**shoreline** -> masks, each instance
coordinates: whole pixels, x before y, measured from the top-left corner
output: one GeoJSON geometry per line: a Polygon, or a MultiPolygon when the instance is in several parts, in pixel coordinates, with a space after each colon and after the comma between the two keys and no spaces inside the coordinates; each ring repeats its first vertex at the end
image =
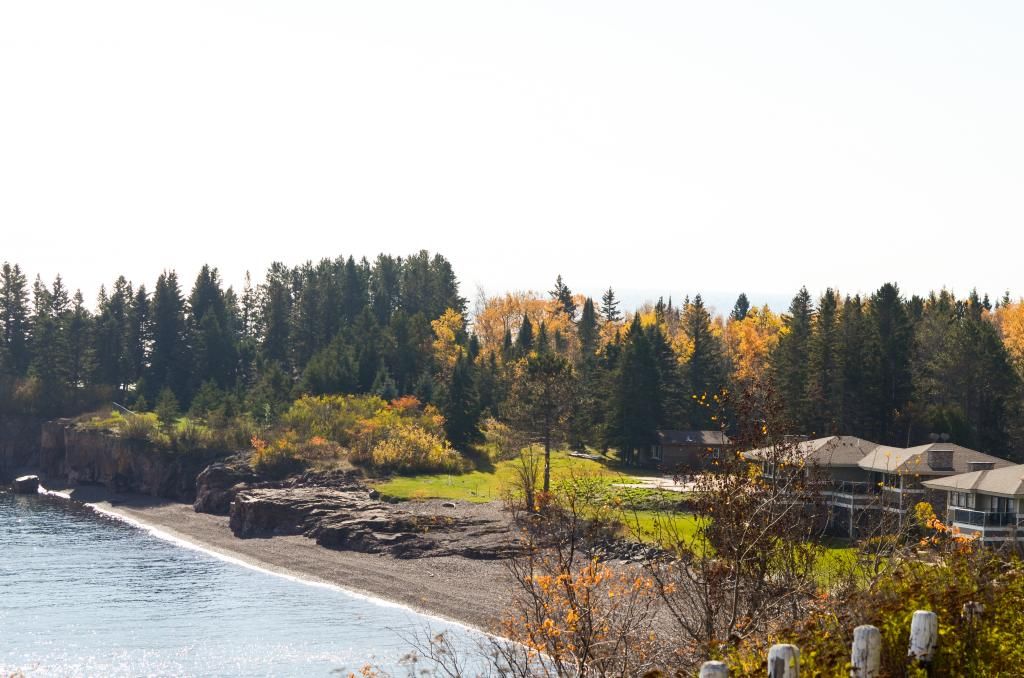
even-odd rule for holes
{"type": "Polygon", "coordinates": [[[40,492],[89,506],[99,514],[123,521],[178,546],[200,551],[226,562],[289,579],[303,584],[328,588],[384,606],[401,607],[440,623],[460,626],[494,637],[511,588],[509,576],[502,561],[473,560],[456,556],[429,557],[405,560],[389,556],[328,549],[303,536],[279,536],[243,539],[235,537],[228,526],[228,517],[194,512],[192,505],[138,496],[113,495],[98,488],[77,488],[73,492],[40,488],[40,492]]]}

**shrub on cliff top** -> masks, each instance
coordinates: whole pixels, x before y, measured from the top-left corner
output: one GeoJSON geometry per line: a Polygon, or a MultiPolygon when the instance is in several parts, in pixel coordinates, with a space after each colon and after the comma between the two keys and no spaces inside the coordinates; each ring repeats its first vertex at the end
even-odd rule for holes
{"type": "Polygon", "coordinates": [[[118,415],[119,420],[118,429],[124,437],[134,440],[150,440],[159,427],[156,415],[152,413],[145,413],[141,414],[131,414],[124,416],[118,415]]]}
{"type": "Polygon", "coordinates": [[[431,404],[423,407],[416,398],[409,396],[397,399],[389,403],[374,395],[330,395],[326,396],[305,396],[295,401],[283,418],[283,422],[287,428],[307,437],[317,436],[333,441],[346,448],[357,449],[362,453],[368,453],[376,443],[387,437],[389,431],[402,425],[413,424],[434,435],[443,436],[444,419],[431,404]]]}
{"type": "Polygon", "coordinates": [[[415,425],[404,424],[392,429],[387,436],[377,442],[369,453],[368,459],[352,459],[356,461],[368,461],[373,468],[401,473],[431,473],[436,472],[459,473],[465,470],[465,459],[440,436],[415,425]]]}

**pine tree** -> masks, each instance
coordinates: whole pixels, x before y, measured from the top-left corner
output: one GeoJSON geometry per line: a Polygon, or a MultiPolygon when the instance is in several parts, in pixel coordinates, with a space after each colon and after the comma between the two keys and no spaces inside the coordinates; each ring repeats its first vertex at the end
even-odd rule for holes
{"type": "Polygon", "coordinates": [[[902,298],[896,285],[887,282],[869,300],[869,315],[877,341],[879,364],[879,399],[873,410],[878,422],[882,442],[892,444],[906,443],[905,432],[897,428],[906,413],[913,390],[910,363],[913,336],[912,327],[902,298]]]}
{"type": "Polygon", "coordinates": [[[795,427],[795,432],[803,433],[808,430],[810,416],[806,397],[808,376],[807,362],[814,314],[810,295],[805,287],[801,289],[791,302],[788,314],[783,315],[783,331],[772,355],[772,371],[775,388],[781,401],[790,425],[795,427]]]}
{"type": "Polygon", "coordinates": [[[576,321],[577,306],[570,288],[564,283],[561,274],[556,277],[555,287],[549,293],[553,300],[558,302],[562,311],[566,314],[570,321],[576,321]]]}
{"type": "Polygon", "coordinates": [[[750,303],[745,293],[740,293],[730,314],[730,319],[737,321],[741,321],[746,318],[750,308],[750,303]]]}
{"type": "Polygon", "coordinates": [[[374,395],[376,395],[386,401],[390,402],[399,396],[396,384],[389,371],[383,363],[379,367],[370,391],[374,395]]]}
{"type": "Polygon", "coordinates": [[[605,321],[611,323],[618,322],[623,318],[618,308],[619,304],[613,289],[610,287],[602,296],[601,314],[605,321]]]}
{"type": "Polygon", "coordinates": [[[175,271],[166,271],[158,278],[151,301],[152,335],[152,349],[145,379],[146,390],[145,397],[154,403],[165,389],[175,394],[185,394],[188,387],[191,366],[187,356],[185,304],[175,271]]]}
{"type": "Polygon", "coordinates": [[[33,287],[33,311],[30,322],[32,329],[29,346],[31,358],[29,374],[38,381],[38,394],[36,406],[40,412],[48,414],[59,412],[62,404],[65,383],[61,376],[58,363],[55,359],[59,349],[59,324],[53,310],[53,297],[38,275],[33,287]]]}
{"type": "Polygon", "coordinates": [[[838,295],[829,287],[819,301],[818,310],[814,318],[812,332],[808,346],[808,370],[807,393],[809,434],[820,436],[840,433],[840,419],[842,403],[842,357],[840,349],[838,295]]]}
{"type": "MultiPolygon", "coordinates": [[[[686,366],[686,377],[690,395],[697,397],[688,399],[691,406],[704,397],[710,398],[721,392],[726,385],[727,373],[724,355],[724,348],[721,338],[713,331],[710,314],[703,302],[702,297],[698,294],[686,308],[683,317],[683,329],[692,346],[692,352],[686,366]]],[[[690,425],[699,428],[717,428],[710,418],[714,413],[710,410],[699,406],[690,408],[690,425]]]]}
{"type": "Polygon", "coordinates": [[[192,361],[190,368],[189,391],[195,394],[204,383],[211,381],[221,390],[233,389],[237,373],[238,352],[232,331],[224,293],[222,289],[218,269],[204,265],[198,275],[188,300],[187,331],[187,343],[191,347],[192,361]]]}
{"type": "Polygon", "coordinates": [[[608,416],[608,441],[619,449],[623,461],[630,464],[635,461],[637,451],[655,443],[658,422],[662,420],[660,384],[657,361],[647,336],[641,326],[637,313],[623,339],[621,353],[617,356],[615,374],[611,387],[608,416]]]}
{"type": "Polygon", "coordinates": [[[154,410],[157,415],[158,419],[165,429],[171,429],[175,424],[180,414],[180,406],[179,402],[170,388],[165,386],[159,393],[155,405],[154,410]]]}
{"type": "Polygon", "coordinates": [[[2,346],[4,368],[10,373],[16,376],[24,376],[27,372],[31,358],[29,346],[29,296],[27,279],[17,264],[13,266],[5,263],[0,271],[0,346],[2,346]]]}
{"type": "Polygon", "coordinates": [[[290,271],[282,264],[276,262],[271,265],[261,289],[262,302],[260,306],[260,329],[262,333],[260,340],[260,354],[266,363],[275,362],[285,371],[289,364],[290,328],[290,318],[292,310],[291,281],[290,271]]]}
{"type": "Polygon", "coordinates": [[[143,375],[146,365],[150,333],[149,320],[150,303],[145,285],[139,285],[129,302],[126,319],[125,358],[127,363],[126,376],[128,382],[137,382],[143,375]]]}
{"type": "Polygon", "coordinates": [[[517,336],[515,346],[516,350],[519,355],[524,355],[531,351],[534,345],[533,328],[529,317],[524,315],[517,336]]]}
{"type": "Polygon", "coordinates": [[[399,309],[401,301],[401,275],[402,259],[380,254],[375,261],[370,277],[370,296],[373,309],[379,323],[385,325],[389,323],[393,313],[399,309]]]}
{"type": "Polygon", "coordinates": [[[592,298],[587,297],[584,303],[579,321],[577,324],[577,333],[579,340],[581,353],[583,360],[593,357],[597,349],[599,338],[599,332],[598,321],[592,298]]]}
{"type": "Polygon", "coordinates": [[[450,442],[458,449],[463,450],[481,437],[478,424],[480,414],[479,395],[476,388],[473,363],[467,355],[460,354],[452,371],[451,378],[445,390],[443,408],[442,412],[445,418],[445,431],[450,442]]]}
{"type": "Polygon", "coordinates": [[[69,385],[75,389],[87,384],[95,369],[93,336],[92,338],[93,319],[85,304],[81,290],[76,290],[66,322],[65,339],[57,359],[61,369],[69,385]]]}
{"type": "Polygon", "coordinates": [[[552,447],[565,433],[565,428],[573,399],[574,377],[571,365],[564,357],[550,351],[532,353],[519,363],[517,376],[513,381],[513,392],[508,400],[510,419],[516,423],[517,428],[530,434],[531,439],[543,443],[545,455],[543,491],[550,492],[550,455],[552,447]]]}
{"type": "Polygon", "coordinates": [[[656,323],[645,329],[648,344],[655,361],[657,373],[657,387],[654,392],[657,398],[656,410],[660,413],[656,423],[658,428],[675,429],[688,427],[690,418],[689,395],[683,371],[679,363],[677,354],[672,348],[665,333],[663,332],[661,323],[656,323]]]}
{"type": "Polygon", "coordinates": [[[95,323],[94,339],[95,343],[96,379],[98,383],[114,386],[123,394],[126,386],[131,381],[130,370],[130,357],[128,352],[129,308],[133,295],[130,283],[121,275],[114,283],[113,290],[109,295],[101,288],[99,308],[95,323]]]}
{"type": "Polygon", "coordinates": [[[536,336],[533,342],[534,349],[540,352],[547,352],[550,348],[550,343],[545,322],[542,319],[539,324],[536,336]]]}

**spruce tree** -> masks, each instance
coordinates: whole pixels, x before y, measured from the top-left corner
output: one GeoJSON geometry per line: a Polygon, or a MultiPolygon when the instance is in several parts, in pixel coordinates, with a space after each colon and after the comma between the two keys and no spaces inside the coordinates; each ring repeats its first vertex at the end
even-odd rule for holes
{"type": "Polygon", "coordinates": [[[187,354],[185,304],[176,274],[173,270],[163,272],[158,278],[151,301],[152,337],[152,348],[148,368],[144,378],[146,387],[145,396],[149,402],[156,402],[164,390],[168,390],[178,398],[177,394],[184,395],[188,387],[191,365],[187,354]]]}
{"type": "Polygon", "coordinates": [[[292,310],[292,288],[290,271],[282,264],[275,262],[271,266],[261,287],[260,328],[262,335],[260,339],[261,356],[266,363],[275,362],[285,370],[289,364],[290,330],[290,318],[292,310]]]}
{"type": "Polygon", "coordinates": [[[570,321],[576,321],[577,306],[570,289],[564,282],[561,275],[557,275],[555,286],[549,293],[553,300],[558,302],[562,311],[566,314],[570,321]]]}
{"type": "Polygon", "coordinates": [[[59,369],[59,363],[56,359],[59,348],[59,323],[53,309],[53,298],[42,280],[37,276],[33,289],[33,310],[31,318],[30,353],[32,357],[28,373],[38,381],[38,396],[36,406],[39,411],[46,414],[58,413],[62,404],[65,384],[59,369]]]}
{"type": "Polygon", "coordinates": [[[647,335],[641,326],[639,315],[636,314],[622,341],[621,353],[617,357],[617,362],[608,405],[608,441],[619,449],[622,458],[625,463],[634,463],[637,451],[653,444],[656,440],[656,431],[659,421],[663,420],[661,391],[657,361],[647,335]]]}
{"type": "Polygon", "coordinates": [[[131,363],[128,351],[129,317],[129,308],[133,295],[130,283],[122,276],[115,281],[112,291],[108,296],[101,287],[100,300],[94,335],[95,343],[96,379],[99,383],[114,386],[123,394],[126,386],[131,380],[130,369],[131,363]]]}
{"type": "Polygon", "coordinates": [[[533,341],[534,348],[539,352],[544,352],[550,350],[550,342],[545,322],[542,319],[538,325],[537,335],[533,341]]]}
{"type": "Polygon", "coordinates": [[[150,339],[150,303],[145,285],[139,285],[129,305],[127,321],[128,325],[126,337],[126,354],[128,365],[127,376],[129,381],[136,382],[141,378],[145,370],[150,339]]]}
{"type": "Polygon", "coordinates": [[[750,308],[750,303],[745,293],[740,293],[730,314],[730,319],[737,321],[741,321],[746,318],[750,308]]]}
{"type": "Polygon", "coordinates": [[[619,310],[619,303],[612,287],[610,287],[602,296],[601,314],[605,321],[612,323],[618,322],[622,319],[622,315],[619,310]]]}
{"type": "Polygon", "coordinates": [[[516,351],[519,355],[525,355],[533,349],[534,343],[533,329],[532,324],[528,316],[524,315],[517,336],[515,345],[516,351]]]}
{"type": "Polygon", "coordinates": [[[94,372],[94,347],[92,335],[93,318],[85,304],[81,290],[76,290],[72,300],[66,323],[65,337],[58,360],[71,388],[76,389],[87,384],[94,372]]]}
{"type": "Polygon", "coordinates": [[[774,384],[790,425],[794,428],[794,433],[804,433],[808,430],[810,417],[806,394],[808,378],[807,359],[809,351],[814,313],[810,295],[804,286],[791,302],[788,314],[783,315],[783,332],[772,354],[771,364],[774,384]]]}
{"type": "Polygon", "coordinates": [[[0,342],[4,356],[4,367],[10,373],[16,376],[24,376],[27,372],[31,359],[29,345],[29,296],[27,279],[17,264],[12,265],[5,263],[0,271],[0,342]]]}
{"type": "Polygon", "coordinates": [[[883,443],[894,444],[906,444],[906,431],[901,428],[901,419],[905,414],[913,391],[910,363],[913,332],[904,302],[896,285],[887,282],[869,300],[869,315],[877,343],[879,363],[879,399],[873,408],[883,443]]]}
{"type": "Polygon", "coordinates": [[[480,410],[479,405],[479,395],[476,387],[473,362],[468,356],[460,353],[451,374],[451,378],[445,390],[442,412],[445,418],[445,429],[448,440],[458,449],[463,450],[480,438],[479,423],[480,410]]]}
{"type": "Polygon", "coordinates": [[[577,324],[577,334],[579,339],[581,354],[585,360],[594,355],[598,346],[599,336],[598,321],[592,298],[588,297],[584,303],[579,321],[577,324]]]}
{"type": "Polygon", "coordinates": [[[812,333],[809,341],[807,361],[808,365],[807,398],[809,435],[820,436],[841,433],[840,420],[843,392],[838,297],[829,287],[819,300],[818,309],[812,324],[812,333]]]}
{"type": "Polygon", "coordinates": [[[704,397],[711,398],[719,393],[726,386],[727,376],[723,345],[720,336],[713,331],[710,314],[699,293],[686,307],[683,317],[683,329],[692,346],[692,351],[686,366],[687,385],[690,393],[690,425],[700,428],[718,428],[710,418],[715,413],[706,407],[699,406],[699,400],[704,397]]]}

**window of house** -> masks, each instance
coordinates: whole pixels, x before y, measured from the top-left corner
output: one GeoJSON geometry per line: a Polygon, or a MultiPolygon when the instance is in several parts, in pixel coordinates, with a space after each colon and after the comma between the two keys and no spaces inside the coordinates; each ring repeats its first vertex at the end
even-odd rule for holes
{"type": "Polygon", "coordinates": [[[954,507],[967,508],[971,509],[975,508],[975,495],[972,493],[953,492],[949,494],[951,502],[954,507]]]}
{"type": "Polygon", "coordinates": [[[999,497],[994,497],[990,499],[992,508],[991,511],[995,513],[1009,513],[1014,511],[1014,500],[1009,498],[999,497]]]}
{"type": "Polygon", "coordinates": [[[661,461],[663,457],[662,445],[654,445],[652,446],[651,459],[661,461]]]}

